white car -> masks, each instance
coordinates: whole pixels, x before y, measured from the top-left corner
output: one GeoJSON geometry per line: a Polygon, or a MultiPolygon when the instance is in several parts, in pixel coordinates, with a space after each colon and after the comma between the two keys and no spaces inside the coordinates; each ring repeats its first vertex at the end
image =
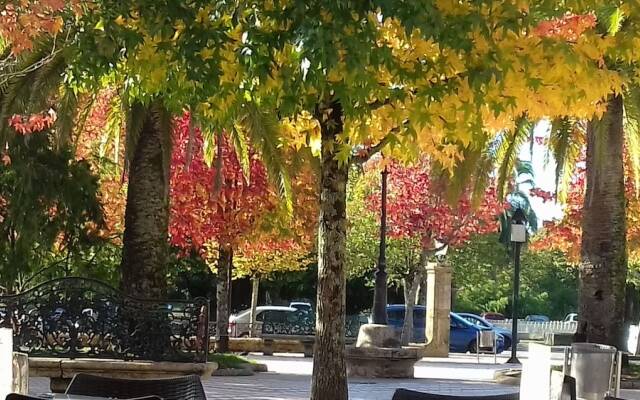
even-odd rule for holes
{"type": "Polygon", "coordinates": [[[568,313],[564,319],[564,322],[577,322],[578,320],[578,314],[576,313],[568,313]]]}
{"type": "MultiPolygon", "coordinates": [[[[258,306],[256,309],[256,327],[255,332],[260,336],[264,322],[275,324],[281,323],[283,324],[290,323],[294,323],[299,320],[301,311],[293,307],[281,306],[258,306]]],[[[251,310],[247,309],[229,317],[229,333],[230,337],[249,337],[251,317],[251,310]]]]}
{"type": "Polygon", "coordinates": [[[312,303],[304,302],[291,302],[289,306],[298,310],[303,311],[310,313],[313,313],[313,308],[311,304],[312,303]]]}

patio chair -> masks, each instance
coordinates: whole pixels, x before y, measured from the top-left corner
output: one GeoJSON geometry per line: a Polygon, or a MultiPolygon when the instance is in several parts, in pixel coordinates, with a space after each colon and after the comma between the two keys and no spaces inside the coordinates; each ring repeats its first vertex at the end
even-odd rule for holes
{"type": "MultiPolygon", "coordinates": [[[[41,397],[36,397],[25,395],[15,393],[11,393],[6,396],[5,400],[43,400],[47,398],[41,397]]],[[[140,397],[128,399],[125,400],[163,400],[161,397],[157,396],[147,396],[143,397],[140,397]]]]}
{"type": "Polygon", "coordinates": [[[70,394],[128,399],[147,396],[158,396],[165,400],[206,400],[205,393],[199,376],[193,375],[175,378],[149,379],[126,379],[112,378],[79,373],[75,375],[67,389],[66,394],[70,394]]]}
{"type": "Polygon", "coordinates": [[[496,395],[471,395],[465,396],[424,393],[405,389],[397,389],[394,394],[392,400],[519,400],[519,393],[496,395]]]}

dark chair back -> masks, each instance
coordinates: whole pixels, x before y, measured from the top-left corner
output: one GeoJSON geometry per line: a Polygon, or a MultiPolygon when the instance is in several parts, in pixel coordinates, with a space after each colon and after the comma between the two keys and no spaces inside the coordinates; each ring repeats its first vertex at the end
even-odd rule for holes
{"type": "MultiPolygon", "coordinates": [[[[12,394],[7,395],[5,400],[43,400],[43,398],[39,397],[35,397],[14,393],[10,393],[12,394]]],[[[158,396],[145,396],[143,397],[138,397],[130,399],[126,399],[129,400],[165,400],[158,396]]]]}
{"type": "Polygon", "coordinates": [[[84,374],[76,374],[67,389],[66,394],[70,394],[103,397],[108,397],[120,399],[129,399],[138,397],[153,396],[158,396],[165,400],[207,400],[199,376],[193,375],[175,378],[151,379],[125,379],[113,378],[84,374]]]}
{"type": "Polygon", "coordinates": [[[490,395],[486,396],[480,395],[460,396],[456,395],[446,395],[425,393],[413,391],[405,389],[397,389],[394,394],[392,400],[519,400],[519,393],[499,395],[490,395]]]}

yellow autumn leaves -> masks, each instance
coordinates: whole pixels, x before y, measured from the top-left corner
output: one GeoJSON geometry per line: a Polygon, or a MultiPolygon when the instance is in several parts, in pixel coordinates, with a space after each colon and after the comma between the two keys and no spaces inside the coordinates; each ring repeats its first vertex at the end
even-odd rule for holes
{"type": "MultiPolygon", "coordinates": [[[[224,122],[229,110],[242,101],[246,88],[251,87],[248,102],[268,98],[271,107],[278,107],[291,94],[291,80],[296,78],[295,95],[300,101],[298,115],[280,115],[283,139],[295,147],[310,146],[315,153],[319,153],[319,129],[303,100],[350,89],[366,91],[366,102],[360,100],[350,105],[361,112],[345,116],[345,132],[340,138],[340,157],[348,158],[355,148],[374,145],[390,135],[394,136],[393,146],[384,151],[409,159],[420,152],[428,153],[446,167],[453,168],[462,156],[457,149],[471,144],[478,133],[493,135],[501,130],[513,128],[515,120],[525,115],[532,119],[569,115],[579,118],[590,118],[603,112],[602,99],[611,93],[622,91],[624,80],[620,73],[608,69],[603,59],[617,53],[628,62],[640,58],[640,39],[613,37],[588,31],[573,43],[534,35],[531,29],[508,29],[500,22],[518,13],[526,13],[532,4],[524,0],[510,0],[488,4],[461,0],[437,0],[435,5],[445,19],[474,14],[486,19],[486,26],[476,24],[460,37],[469,43],[463,44],[427,35],[418,28],[407,29],[402,20],[383,16],[380,10],[364,15],[353,14],[354,24],[346,23],[324,8],[319,17],[321,23],[336,28],[332,43],[337,59],[330,65],[305,65],[304,48],[313,48],[314,43],[292,42],[270,50],[269,72],[259,76],[247,74],[240,62],[247,31],[242,24],[233,25],[225,15],[214,18],[210,5],[196,10],[194,23],[201,29],[230,24],[223,44],[205,41],[194,54],[204,63],[214,63],[216,91],[207,98],[198,99],[194,110],[205,120],[224,122]],[[372,29],[371,51],[391,55],[385,62],[376,65],[354,64],[350,40],[359,40],[358,29],[372,29]],[[306,67],[322,72],[326,81],[309,83],[305,81],[306,67]],[[402,92],[403,96],[389,97],[394,90],[402,92]],[[632,41],[626,46],[620,46],[622,40],[632,41]],[[382,105],[369,109],[370,104],[382,105]]],[[[207,83],[201,80],[191,82],[184,71],[189,65],[177,65],[161,42],[181,41],[186,28],[184,20],[176,20],[172,35],[165,38],[145,34],[127,68],[138,77],[145,92],[156,93],[169,85],[201,87],[207,83]]],[[[286,18],[261,16],[260,29],[267,34],[284,30],[293,23],[286,18]]],[[[272,15],[290,3],[265,0],[258,6],[272,15]]],[[[141,26],[135,17],[117,18],[115,23],[141,26]]]]}

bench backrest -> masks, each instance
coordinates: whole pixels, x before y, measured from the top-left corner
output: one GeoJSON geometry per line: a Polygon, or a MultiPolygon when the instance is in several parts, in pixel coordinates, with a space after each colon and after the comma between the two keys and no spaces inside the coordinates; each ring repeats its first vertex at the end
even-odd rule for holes
{"type": "Polygon", "coordinates": [[[9,296],[0,296],[0,326],[12,328],[14,333],[14,350],[31,356],[77,358],[110,358],[114,359],[188,362],[206,362],[208,350],[208,334],[207,330],[209,310],[208,299],[202,298],[186,301],[164,301],[142,300],[126,296],[116,289],[100,281],[81,278],[64,278],[47,282],[21,294],[9,296]]]}

